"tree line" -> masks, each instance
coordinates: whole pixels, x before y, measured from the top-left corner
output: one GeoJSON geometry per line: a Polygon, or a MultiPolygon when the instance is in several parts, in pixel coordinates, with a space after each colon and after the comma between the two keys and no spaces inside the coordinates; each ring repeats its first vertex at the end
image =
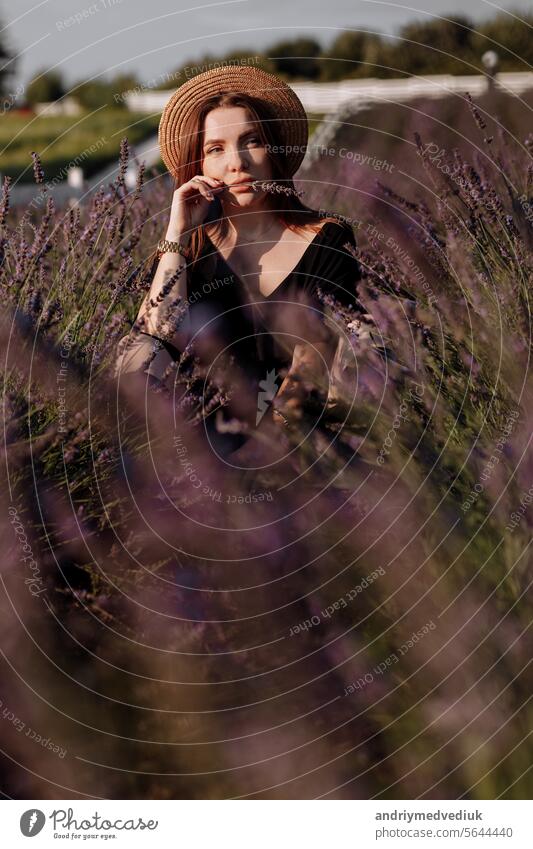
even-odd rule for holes
{"type": "MultiPolygon", "coordinates": [[[[467,15],[434,18],[406,23],[394,37],[356,28],[343,30],[327,45],[320,44],[315,38],[299,37],[275,42],[263,52],[257,51],[256,66],[277,74],[289,82],[305,81],[328,82],[346,79],[371,77],[390,78],[407,75],[450,74],[474,74],[483,70],[482,55],[488,50],[496,51],[499,58],[499,69],[503,71],[528,71],[533,67],[533,14],[519,16],[508,13],[500,13],[477,26],[467,15]]],[[[91,109],[106,104],[119,108],[127,106],[125,99],[116,96],[128,91],[145,88],[134,73],[117,75],[111,79],[83,80],[67,86],[60,72],[42,69],[25,88],[24,101],[26,105],[57,100],[68,92],[83,107],[91,109]]],[[[5,43],[0,42],[0,89],[4,97],[9,94],[9,78],[14,72],[15,61],[5,43]]],[[[249,51],[236,49],[222,55],[206,54],[194,60],[194,68],[208,67],[215,63],[238,62],[249,57],[249,51]]],[[[156,89],[175,88],[188,78],[193,60],[183,63],[165,75],[162,82],[152,87],[156,89]]]]}

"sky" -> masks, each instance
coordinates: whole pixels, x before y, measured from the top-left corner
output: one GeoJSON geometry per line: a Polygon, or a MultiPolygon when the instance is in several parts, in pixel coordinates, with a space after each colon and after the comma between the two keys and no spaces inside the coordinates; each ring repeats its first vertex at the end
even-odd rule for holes
{"type": "Polygon", "coordinates": [[[347,29],[364,29],[393,35],[403,23],[463,12],[476,22],[493,16],[499,10],[518,13],[533,10],[532,0],[513,0],[499,4],[482,0],[407,0],[403,3],[396,0],[233,0],[206,2],[199,0],[80,0],[16,0],[0,0],[0,30],[9,50],[18,56],[11,87],[25,85],[39,70],[54,68],[60,72],[68,84],[87,78],[104,78],[125,72],[133,72],[145,86],[163,82],[164,77],[184,62],[192,66],[207,52],[217,55],[239,47],[249,55],[279,40],[305,35],[315,38],[326,47],[340,31],[347,29]]]}

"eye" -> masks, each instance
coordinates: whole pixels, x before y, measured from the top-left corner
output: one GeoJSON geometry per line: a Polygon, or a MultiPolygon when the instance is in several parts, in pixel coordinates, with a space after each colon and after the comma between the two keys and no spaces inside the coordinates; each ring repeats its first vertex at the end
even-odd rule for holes
{"type": "MultiPolygon", "coordinates": [[[[253,142],[251,143],[263,144],[261,139],[258,135],[254,135],[247,138],[247,143],[253,142]]],[[[216,145],[206,151],[206,155],[222,150],[222,148],[220,145],[216,145]]]]}

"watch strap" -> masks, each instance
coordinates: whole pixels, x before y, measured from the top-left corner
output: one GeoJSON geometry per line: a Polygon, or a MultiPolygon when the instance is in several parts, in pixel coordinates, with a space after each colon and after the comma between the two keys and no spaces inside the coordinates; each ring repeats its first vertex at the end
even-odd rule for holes
{"type": "Polygon", "coordinates": [[[189,259],[190,255],[190,249],[182,246],[178,241],[172,241],[165,239],[161,239],[158,244],[157,249],[158,256],[166,252],[180,253],[184,258],[189,259]]]}

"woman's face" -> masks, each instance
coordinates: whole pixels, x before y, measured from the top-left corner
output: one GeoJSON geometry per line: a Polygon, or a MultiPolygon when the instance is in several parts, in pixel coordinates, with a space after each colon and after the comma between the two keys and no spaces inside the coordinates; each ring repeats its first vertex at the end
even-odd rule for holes
{"type": "MultiPolygon", "coordinates": [[[[205,119],[202,157],[202,173],[206,176],[220,179],[229,185],[245,180],[270,180],[272,176],[271,164],[265,147],[245,107],[240,106],[216,107],[208,113],[205,119]]],[[[219,197],[223,207],[248,207],[262,205],[265,193],[256,191],[248,187],[236,186],[220,193],[219,197]]]]}

